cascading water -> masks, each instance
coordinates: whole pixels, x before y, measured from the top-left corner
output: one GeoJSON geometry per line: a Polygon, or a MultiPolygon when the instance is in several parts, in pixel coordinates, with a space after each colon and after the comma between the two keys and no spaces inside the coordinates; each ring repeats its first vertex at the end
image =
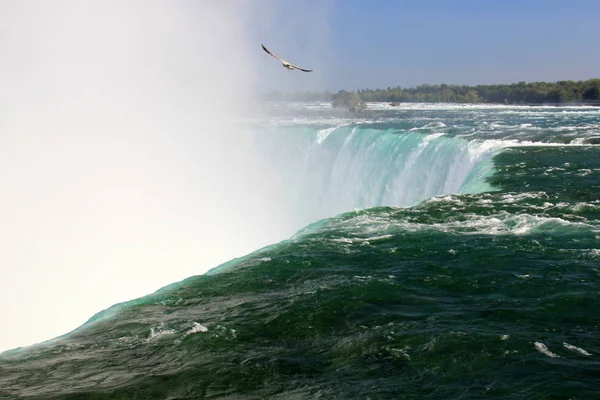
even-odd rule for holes
{"type": "Polygon", "coordinates": [[[492,172],[491,156],[503,145],[490,145],[485,142],[446,136],[440,133],[399,132],[393,129],[376,129],[368,124],[351,125],[325,128],[305,127],[281,127],[262,132],[259,136],[258,145],[262,152],[271,161],[271,168],[277,171],[283,200],[288,206],[286,214],[296,229],[322,218],[330,217],[347,211],[378,206],[410,206],[433,196],[450,193],[472,193],[491,189],[484,179],[492,172]]]}
{"type": "MultiPolygon", "coordinates": [[[[362,122],[321,121],[316,125],[308,118],[287,125],[259,123],[252,153],[269,165],[261,179],[270,184],[253,186],[240,168],[237,182],[245,191],[220,208],[230,211],[236,200],[242,204],[262,190],[270,213],[255,215],[254,231],[271,230],[274,222],[298,232],[284,240],[132,301],[114,305],[69,334],[33,347],[0,353],[0,397],[65,398],[229,398],[233,397],[288,398],[549,398],[594,398],[599,389],[591,377],[597,370],[594,356],[600,353],[596,315],[600,221],[600,147],[579,144],[597,135],[598,110],[583,109],[566,120],[575,128],[565,132],[543,131],[543,141],[532,142],[531,134],[542,137],[531,120],[543,114],[542,124],[564,120],[566,109],[548,109],[444,106],[433,112],[411,105],[380,113],[369,110],[362,122]],[[515,128],[501,134],[488,122],[496,118],[515,128]],[[352,210],[377,205],[406,205],[410,207],[380,207],[352,210]],[[450,192],[455,193],[419,201],[424,197],[450,192]],[[382,119],[389,121],[383,129],[375,124],[382,119]],[[489,183],[494,191],[480,192],[489,183]]],[[[239,227],[229,226],[227,244],[235,244],[243,235],[239,227]]],[[[233,212],[252,214],[255,208],[243,207],[233,212]]]]}

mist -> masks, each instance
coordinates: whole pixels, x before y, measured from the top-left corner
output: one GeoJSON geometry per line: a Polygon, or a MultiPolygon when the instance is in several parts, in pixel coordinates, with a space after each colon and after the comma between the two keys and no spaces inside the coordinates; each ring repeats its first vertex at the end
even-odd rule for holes
{"type": "MultiPolygon", "coordinates": [[[[262,79],[259,68],[265,61],[257,38],[268,36],[271,14],[264,12],[274,3],[197,1],[66,1],[11,1],[0,4],[0,238],[0,322],[0,350],[33,344],[66,333],[84,322],[96,312],[119,302],[142,296],[172,282],[203,273],[221,263],[286,238],[295,227],[286,226],[272,175],[253,146],[252,135],[244,130],[242,121],[262,79]]],[[[270,78],[272,85],[290,75],[270,78]]]]}

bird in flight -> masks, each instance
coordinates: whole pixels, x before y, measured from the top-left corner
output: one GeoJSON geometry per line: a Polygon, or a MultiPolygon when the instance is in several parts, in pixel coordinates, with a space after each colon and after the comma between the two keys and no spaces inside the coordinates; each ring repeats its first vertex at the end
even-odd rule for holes
{"type": "Polygon", "coordinates": [[[270,55],[275,58],[281,61],[283,66],[288,69],[291,70],[296,69],[305,72],[312,72],[313,70],[304,69],[290,63],[282,59],[268,50],[265,46],[261,44],[262,48],[270,55]]]}

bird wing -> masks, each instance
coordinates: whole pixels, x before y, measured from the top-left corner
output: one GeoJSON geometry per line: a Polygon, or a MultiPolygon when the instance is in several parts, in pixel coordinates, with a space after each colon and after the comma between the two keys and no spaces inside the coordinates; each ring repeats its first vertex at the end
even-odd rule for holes
{"type": "Polygon", "coordinates": [[[269,50],[262,44],[261,45],[265,52],[275,58],[286,64],[290,65],[292,68],[297,69],[304,72],[311,72],[314,70],[310,70],[299,67],[286,61],[274,54],[269,50]]]}
{"type": "Polygon", "coordinates": [[[283,62],[287,62],[276,55],[274,54],[270,51],[262,44],[261,45],[265,52],[266,52],[273,57],[283,62]]]}
{"type": "Polygon", "coordinates": [[[314,70],[310,70],[302,68],[292,64],[288,64],[292,67],[301,71],[306,72],[311,72],[314,70]]]}

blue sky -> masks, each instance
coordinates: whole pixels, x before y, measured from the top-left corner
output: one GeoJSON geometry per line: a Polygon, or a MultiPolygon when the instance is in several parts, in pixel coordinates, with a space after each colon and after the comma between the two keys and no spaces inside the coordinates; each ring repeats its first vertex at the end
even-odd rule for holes
{"type": "Polygon", "coordinates": [[[317,78],[295,78],[298,83],[285,86],[291,90],[316,89],[322,86],[329,90],[403,86],[413,86],[424,83],[475,84],[508,83],[523,81],[583,80],[600,76],[600,0],[559,1],[555,0],[505,0],[501,1],[469,0],[333,0],[328,3],[280,2],[277,7],[276,38],[270,38],[280,52],[289,54],[290,61],[315,69],[317,78]]]}

